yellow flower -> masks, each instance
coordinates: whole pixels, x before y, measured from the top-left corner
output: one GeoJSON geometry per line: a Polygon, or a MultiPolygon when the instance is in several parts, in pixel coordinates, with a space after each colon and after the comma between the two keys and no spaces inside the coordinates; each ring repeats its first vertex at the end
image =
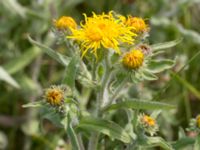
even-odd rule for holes
{"type": "Polygon", "coordinates": [[[200,115],[198,115],[196,119],[196,123],[198,128],[200,128],[200,115]]]}
{"type": "Polygon", "coordinates": [[[44,98],[46,99],[47,103],[48,103],[53,106],[59,106],[63,104],[64,98],[64,91],[58,86],[51,86],[50,88],[46,89],[44,98]]]}
{"type": "Polygon", "coordinates": [[[73,28],[74,30],[77,26],[77,25],[73,18],[67,16],[63,16],[57,20],[56,19],[54,23],[56,28],[61,30],[64,29],[73,28]]]}
{"type": "Polygon", "coordinates": [[[140,33],[138,32],[143,32],[141,33],[146,32],[150,29],[149,28],[148,26],[143,19],[141,18],[136,17],[128,16],[127,20],[125,22],[126,25],[130,27],[133,27],[135,32],[140,33]]]}
{"type": "Polygon", "coordinates": [[[125,68],[130,69],[136,69],[142,66],[144,59],[144,55],[141,50],[135,50],[135,49],[127,53],[123,56],[122,63],[123,64],[125,68]]]}
{"type": "Polygon", "coordinates": [[[142,119],[142,122],[148,126],[155,126],[156,124],[155,120],[151,117],[147,115],[144,115],[142,119]]]}
{"type": "Polygon", "coordinates": [[[120,44],[123,43],[133,44],[134,40],[133,37],[137,35],[130,30],[133,28],[125,26],[120,18],[121,17],[114,17],[112,11],[107,14],[104,13],[100,15],[96,15],[94,12],[92,17],[87,17],[84,13],[85,19],[85,23],[81,24],[81,28],[79,29],[72,29],[72,35],[67,38],[72,38],[80,42],[81,42],[82,57],[83,56],[88,52],[89,49],[97,58],[97,50],[100,48],[112,48],[115,52],[119,54],[121,53],[119,47],[120,44]]]}

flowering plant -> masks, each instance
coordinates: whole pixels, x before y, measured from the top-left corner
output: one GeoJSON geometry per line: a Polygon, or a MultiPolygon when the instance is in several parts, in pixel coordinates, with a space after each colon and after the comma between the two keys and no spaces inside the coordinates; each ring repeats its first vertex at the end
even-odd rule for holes
{"type": "Polygon", "coordinates": [[[156,101],[155,102],[153,96],[147,96],[145,92],[136,94],[133,91],[147,82],[151,82],[158,79],[157,74],[174,66],[176,61],[157,56],[165,52],[164,49],[174,46],[180,42],[180,40],[171,41],[169,42],[150,45],[148,41],[150,26],[141,18],[130,16],[123,16],[112,11],[108,13],[97,14],[93,13],[91,17],[84,14],[85,19],[78,24],[74,19],[68,16],[64,16],[54,21],[54,26],[52,30],[55,34],[55,39],[59,39],[59,44],[65,44],[66,48],[67,54],[62,54],[36,41],[29,37],[29,41],[33,44],[41,48],[51,57],[57,61],[66,68],[63,78],[59,85],[53,85],[44,91],[44,95],[42,100],[37,102],[24,105],[24,107],[31,107],[36,106],[46,110],[47,118],[60,127],[65,129],[69,137],[72,149],[83,150],[87,148],[88,150],[103,149],[110,149],[112,144],[116,144],[115,149],[144,149],[148,147],[160,146],[164,149],[172,149],[174,148],[159,135],[159,127],[157,119],[162,110],[170,110],[176,108],[172,105],[156,101]],[[123,118],[116,121],[114,119],[116,115],[123,118]]]}

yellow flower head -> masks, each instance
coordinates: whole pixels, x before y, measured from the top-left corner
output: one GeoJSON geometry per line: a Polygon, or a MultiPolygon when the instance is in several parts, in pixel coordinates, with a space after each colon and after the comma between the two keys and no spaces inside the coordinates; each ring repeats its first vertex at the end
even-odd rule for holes
{"type": "Polygon", "coordinates": [[[97,50],[100,48],[113,48],[116,53],[120,54],[119,44],[123,43],[127,43],[132,44],[134,40],[133,37],[137,35],[130,30],[133,28],[125,26],[120,18],[121,17],[114,17],[112,12],[111,12],[107,14],[104,13],[100,15],[96,15],[94,12],[92,17],[87,17],[84,13],[85,19],[85,20],[84,24],[81,24],[81,28],[79,29],[72,29],[72,35],[67,38],[72,38],[80,42],[81,42],[82,57],[83,56],[88,52],[86,51],[90,50],[97,58],[97,50]]]}
{"type": "Polygon", "coordinates": [[[127,53],[123,56],[122,62],[125,68],[130,69],[136,69],[142,66],[144,59],[144,55],[141,50],[135,50],[135,49],[127,53]]]}
{"type": "Polygon", "coordinates": [[[46,99],[47,103],[48,103],[53,106],[61,106],[63,104],[64,98],[64,93],[63,89],[62,89],[58,86],[53,86],[49,88],[47,89],[46,89],[44,98],[46,99]]]}
{"type": "Polygon", "coordinates": [[[151,127],[156,125],[156,124],[155,120],[151,117],[147,115],[144,115],[141,121],[146,125],[148,126],[152,126],[151,127]]]}
{"type": "Polygon", "coordinates": [[[196,123],[198,128],[200,128],[200,115],[198,115],[196,119],[196,123]]]}
{"type": "Polygon", "coordinates": [[[61,30],[64,29],[73,28],[74,30],[77,26],[77,25],[73,18],[66,16],[62,16],[62,17],[55,21],[54,23],[56,28],[61,30]]]}
{"type": "Polygon", "coordinates": [[[143,32],[141,33],[146,32],[150,29],[149,28],[148,26],[143,19],[141,18],[136,17],[128,16],[127,20],[125,22],[126,25],[130,27],[134,27],[133,28],[136,33],[138,33],[143,32]]]}

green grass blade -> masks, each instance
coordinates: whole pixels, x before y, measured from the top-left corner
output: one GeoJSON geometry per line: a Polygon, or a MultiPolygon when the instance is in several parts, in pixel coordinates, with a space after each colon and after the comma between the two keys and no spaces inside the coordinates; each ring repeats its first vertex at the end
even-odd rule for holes
{"type": "Polygon", "coordinates": [[[200,92],[192,85],[186,80],[177,74],[172,72],[171,72],[174,78],[178,81],[185,87],[193,94],[199,99],[200,99],[200,92]]]}

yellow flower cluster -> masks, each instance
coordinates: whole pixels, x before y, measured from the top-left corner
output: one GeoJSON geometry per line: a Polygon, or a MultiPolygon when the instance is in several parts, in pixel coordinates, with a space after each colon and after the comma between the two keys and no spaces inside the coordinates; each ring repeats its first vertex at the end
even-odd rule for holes
{"type": "Polygon", "coordinates": [[[48,103],[53,106],[61,106],[63,104],[64,98],[64,91],[58,86],[53,86],[49,88],[45,91],[45,95],[44,97],[47,102],[48,103]]]}
{"type": "Polygon", "coordinates": [[[144,55],[141,50],[135,50],[135,49],[125,54],[122,60],[122,62],[125,68],[130,69],[136,69],[140,67],[141,66],[142,66],[144,58],[144,55]]]}
{"type": "MultiPolygon", "coordinates": [[[[129,16],[127,18],[121,15],[116,14],[111,10],[108,14],[103,13],[99,15],[93,13],[92,17],[88,17],[85,13],[84,15],[85,19],[82,23],[81,21],[79,28],[75,21],[70,17],[64,16],[59,19],[55,22],[55,27],[58,29],[70,29],[70,35],[67,36],[67,38],[73,39],[80,44],[81,54],[82,52],[82,57],[86,55],[89,52],[95,55],[96,58],[98,58],[99,50],[109,49],[110,50],[114,50],[114,52],[121,55],[120,46],[127,44],[134,45],[135,37],[139,35],[144,32],[148,32],[148,26],[142,18],[140,18],[129,16]]],[[[130,69],[136,69],[143,65],[144,55],[143,50],[139,51],[136,47],[136,50],[133,50],[123,55],[122,62],[124,67],[130,69]]]]}

